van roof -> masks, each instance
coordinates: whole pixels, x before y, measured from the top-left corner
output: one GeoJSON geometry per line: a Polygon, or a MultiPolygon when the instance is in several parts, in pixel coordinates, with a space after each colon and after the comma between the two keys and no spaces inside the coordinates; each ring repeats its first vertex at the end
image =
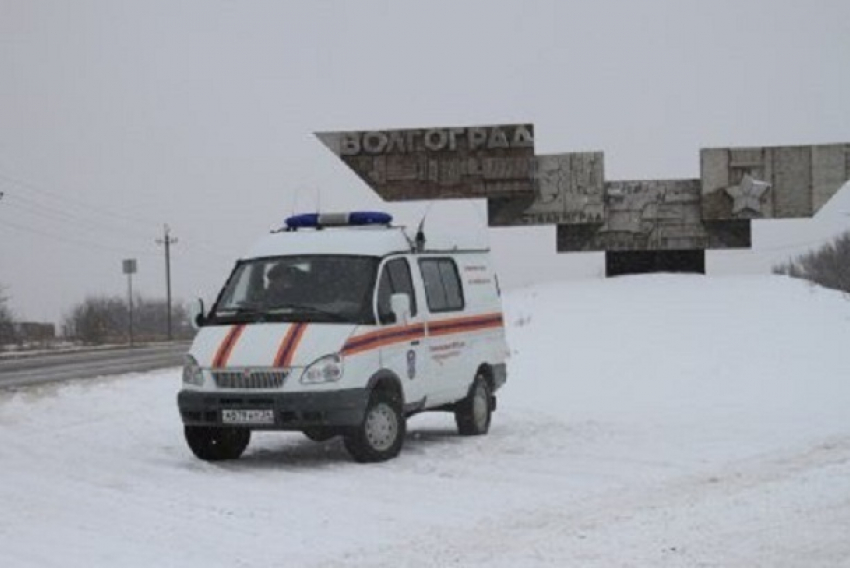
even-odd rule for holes
{"type": "Polygon", "coordinates": [[[331,254],[381,256],[396,252],[405,252],[411,249],[402,227],[335,227],[318,230],[308,229],[293,231],[283,231],[271,233],[257,242],[243,258],[251,258],[303,254],[331,254]]]}

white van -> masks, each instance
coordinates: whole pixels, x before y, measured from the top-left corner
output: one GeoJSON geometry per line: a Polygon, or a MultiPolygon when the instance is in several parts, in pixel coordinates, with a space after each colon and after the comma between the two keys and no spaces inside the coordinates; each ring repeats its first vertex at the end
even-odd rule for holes
{"type": "Polygon", "coordinates": [[[236,266],[209,313],[196,317],[199,330],[186,360],[178,402],[188,445],[196,456],[205,460],[237,459],[248,445],[251,430],[300,431],[317,442],[340,434],[349,453],[358,462],[382,461],[397,456],[403,444],[407,417],[423,411],[453,411],[461,435],[486,435],[495,406],[495,392],[505,383],[507,350],[498,285],[487,249],[427,242],[420,231],[413,240],[384,213],[299,214],[288,219],[285,228],[262,239],[236,266]]]}

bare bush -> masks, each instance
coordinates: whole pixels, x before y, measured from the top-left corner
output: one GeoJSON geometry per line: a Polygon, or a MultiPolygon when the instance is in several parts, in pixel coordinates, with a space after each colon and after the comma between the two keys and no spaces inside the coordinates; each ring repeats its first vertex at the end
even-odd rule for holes
{"type": "Polygon", "coordinates": [[[850,292],[850,231],[844,233],[829,243],[815,250],[796,257],[785,263],[773,266],[772,273],[805,279],[827,288],[850,292]]]}
{"type": "Polygon", "coordinates": [[[11,310],[8,305],[8,298],[4,292],[4,288],[0,285],[0,345],[14,343],[16,339],[14,331],[14,319],[11,310]]]}
{"type": "MultiPolygon", "coordinates": [[[[100,344],[110,342],[129,342],[130,311],[126,299],[116,296],[91,296],[75,306],[65,318],[64,324],[65,334],[70,338],[89,344],[100,344]]],[[[137,295],[133,301],[133,338],[138,341],[154,341],[167,339],[167,304],[165,300],[150,300],[137,295]]],[[[175,338],[186,338],[191,336],[188,314],[185,308],[180,305],[172,307],[172,319],[175,338]]]]}
{"type": "Polygon", "coordinates": [[[118,297],[93,296],[87,298],[82,302],[74,307],[71,312],[65,319],[65,328],[70,337],[88,344],[95,344],[104,343],[109,339],[120,337],[128,328],[128,311],[124,301],[118,297]]]}

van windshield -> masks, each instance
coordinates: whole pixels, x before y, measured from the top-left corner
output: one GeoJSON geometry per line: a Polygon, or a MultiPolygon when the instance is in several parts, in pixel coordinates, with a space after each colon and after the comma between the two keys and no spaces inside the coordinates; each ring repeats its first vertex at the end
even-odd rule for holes
{"type": "Polygon", "coordinates": [[[210,314],[209,323],[246,323],[266,321],[286,321],[372,324],[375,320],[372,299],[375,279],[379,259],[374,257],[342,255],[298,255],[256,259],[241,262],[237,265],[210,314]]]}

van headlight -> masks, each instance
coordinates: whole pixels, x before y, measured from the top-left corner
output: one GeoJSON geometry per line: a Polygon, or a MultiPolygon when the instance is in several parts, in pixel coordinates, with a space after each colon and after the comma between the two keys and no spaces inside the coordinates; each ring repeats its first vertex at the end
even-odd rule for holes
{"type": "Polygon", "coordinates": [[[190,355],[186,355],[184,359],[182,378],[184,384],[199,386],[202,386],[204,381],[202,369],[195,358],[190,355]]]}
{"type": "Polygon", "coordinates": [[[336,353],[321,357],[306,367],[301,376],[300,382],[304,384],[315,384],[339,381],[343,374],[343,364],[342,357],[336,353]]]}

